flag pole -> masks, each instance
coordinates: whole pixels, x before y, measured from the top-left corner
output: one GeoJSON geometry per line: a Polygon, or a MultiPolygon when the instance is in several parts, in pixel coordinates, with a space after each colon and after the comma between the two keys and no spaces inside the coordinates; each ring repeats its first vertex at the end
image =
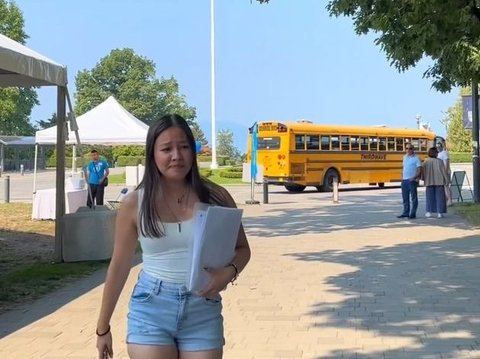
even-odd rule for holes
{"type": "Polygon", "coordinates": [[[246,204],[259,204],[260,202],[255,200],[254,195],[256,178],[257,176],[257,160],[258,138],[258,124],[255,122],[251,129],[252,129],[251,136],[251,165],[250,169],[251,185],[251,199],[246,201],[246,204]]]}
{"type": "Polygon", "coordinates": [[[211,169],[217,169],[218,167],[216,147],[216,121],[215,98],[215,26],[214,22],[215,14],[215,0],[210,0],[210,34],[211,56],[211,136],[212,144],[211,169]]]}

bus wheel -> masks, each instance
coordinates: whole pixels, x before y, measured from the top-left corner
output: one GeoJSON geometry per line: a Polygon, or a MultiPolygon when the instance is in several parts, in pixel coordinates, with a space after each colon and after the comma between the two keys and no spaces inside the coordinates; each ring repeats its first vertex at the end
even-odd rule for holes
{"type": "Polygon", "coordinates": [[[303,192],[306,187],[306,186],[294,184],[286,184],[285,187],[289,192],[303,192]]]}
{"type": "Polygon", "coordinates": [[[380,188],[384,188],[385,184],[383,183],[378,183],[378,187],[380,188]]]}
{"type": "Polygon", "coordinates": [[[338,182],[339,179],[338,172],[334,169],[329,169],[325,175],[324,177],[323,186],[323,191],[326,192],[332,192],[333,190],[333,183],[335,178],[336,178],[338,182]]]}

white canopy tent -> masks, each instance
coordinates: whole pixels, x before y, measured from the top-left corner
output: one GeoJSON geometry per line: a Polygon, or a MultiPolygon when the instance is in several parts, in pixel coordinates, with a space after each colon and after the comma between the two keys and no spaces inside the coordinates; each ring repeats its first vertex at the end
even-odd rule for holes
{"type": "MultiPolygon", "coordinates": [[[[107,100],[77,118],[76,122],[78,129],[77,134],[82,144],[126,145],[133,144],[145,144],[148,126],[130,113],[111,95],[107,100]]],[[[37,131],[35,137],[36,146],[35,151],[34,182],[33,192],[36,192],[36,179],[38,144],[56,144],[56,139],[57,125],[49,128],[37,131]]],[[[73,145],[72,171],[76,172],[76,146],[77,140],[70,135],[66,142],[73,145]]],[[[68,122],[69,134],[72,131],[70,122],[68,122]]]]}
{"type": "MultiPolygon", "coordinates": [[[[130,113],[120,104],[116,100],[112,95],[107,100],[84,114],[76,118],[78,129],[78,134],[82,144],[104,144],[108,145],[121,144],[145,144],[148,126],[130,113]]],[[[56,144],[56,137],[57,125],[46,129],[37,131],[35,137],[35,144],[56,144]]],[[[73,136],[69,136],[66,143],[75,145],[76,141],[73,136]]],[[[70,122],[68,122],[70,133],[70,122]]]]}
{"type": "Polygon", "coordinates": [[[21,87],[44,86],[60,86],[65,87],[67,84],[67,74],[66,67],[53,61],[48,58],[5,36],[0,33],[0,83],[1,87],[5,87],[16,86],[21,87]]]}
{"type": "Polygon", "coordinates": [[[67,88],[67,72],[66,67],[53,61],[52,60],[1,34],[0,35],[0,87],[10,87],[15,86],[22,87],[45,86],[57,86],[57,121],[60,126],[57,130],[57,161],[56,184],[56,210],[55,243],[55,259],[59,261],[63,261],[62,254],[62,242],[61,221],[65,212],[65,180],[64,176],[65,168],[64,158],[65,150],[65,131],[63,131],[65,120],[67,88]]]}

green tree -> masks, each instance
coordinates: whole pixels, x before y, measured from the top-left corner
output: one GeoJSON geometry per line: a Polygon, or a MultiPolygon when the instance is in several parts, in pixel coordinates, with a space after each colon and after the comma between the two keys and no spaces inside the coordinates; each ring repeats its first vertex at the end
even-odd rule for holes
{"type": "Polygon", "coordinates": [[[40,129],[43,129],[51,127],[56,125],[57,123],[57,114],[55,113],[53,113],[51,117],[45,120],[41,120],[37,121],[37,123],[40,129]]]}
{"type": "MultiPolygon", "coordinates": [[[[35,89],[28,88],[10,87],[8,88],[0,89],[0,134],[7,135],[30,135],[34,134],[34,127],[29,123],[32,107],[39,104],[35,89]]],[[[20,43],[24,44],[28,37],[24,30],[24,21],[22,13],[18,7],[12,2],[4,0],[0,0],[0,33],[20,43]]]]}
{"type": "Polygon", "coordinates": [[[205,136],[203,132],[199,126],[197,122],[192,122],[194,123],[190,123],[190,127],[196,140],[201,142],[203,146],[208,144],[208,141],[205,136]]]}
{"type": "Polygon", "coordinates": [[[366,34],[373,31],[378,36],[374,42],[382,48],[391,64],[400,71],[404,71],[414,66],[424,57],[430,57],[434,64],[425,71],[424,76],[433,80],[432,86],[438,90],[444,92],[450,91],[454,86],[467,86],[473,79],[480,80],[480,4],[478,0],[469,1],[463,0],[398,0],[394,1],[376,0],[331,0],[326,7],[331,15],[352,17],[357,34],[366,34]]]}
{"type": "Polygon", "coordinates": [[[447,110],[446,115],[442,123],[448,123],[447,136],[448,150],[454,152],[470,152],[472,148],[472,134],[470,129],[465,129],[463,121],[463,109],[462,100],[460,97],[455,104],[447,110]]]}
{"type": "Polygon", "coordinates": [[[235,161],[240,159],[241,155],[240,151],[234,146],[233,132],[230,130],[221,130],[218,132],[217,139],[218,143],[217,148],[218,155],[227,157],[231,160],[235,161]]]}
{"type": "Polygon", "coordinates": [[[148,124],[168,113],[176,113],[184,117],[192,127],[196,124],[196,108],[188,105],[184,96],[179,93],[179,86],[177,81],[174,77],[157,79],[155,65],[151,60],[138,55],[131,49],[114,49],[105,57],[100,60],[93,69],[80,71],[76,77],[76,87],[77,91],[75,96],[76,104],[75,109],[77,117],[105,101],[110,96],[114,96],[128,111],[141,120],[148,124]]]}

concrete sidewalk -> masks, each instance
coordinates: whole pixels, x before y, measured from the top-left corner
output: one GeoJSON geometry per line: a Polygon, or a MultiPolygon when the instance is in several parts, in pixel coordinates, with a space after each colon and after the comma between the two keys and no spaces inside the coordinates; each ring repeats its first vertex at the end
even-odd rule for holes
{"type": "MultiPolygon", "coordinates": [[[[5,201],[5,191],[4,187],[6,178],[8,175],[10,184],[10,202],[32,202],[33,196],[34,181],[35,183],[36,190],[39,190],[55,188],[56,178],[56,174],[55,170],[50,169],[48,170],[42,170],[37,173],[35,182],[34,179],[34,175],[30,170],[23,175],[17,172],[11,172],[3,173],[2,177],[0,177],[0,202],[5,201]]],[[[105,200],[116,200],[118,197],[122,188],[127,187],[124,185],[119,185],[111,184],[105,190],[105,200]]],[[[110,168],[110,174],[120,174],[125,172],[125,168],[110,168]]],[[[72,175],[66,170],[66,178],[72,175]]]]}
{"type": "MultiPolygon", "coordinates": [[[[418,220],[397,220],[401,206],[399,189],[341,191],[339,204],[333,205],[330,194],[311,192],[291,195],[274,186],[270,195],[270,204],[244,206],[244,222],[252,249],[252,261],[238,280],[238,285],[229,287],[223,298],[226,333],[225,358],[257,359],[280,358],[396,358],[413,359],[480,358],[480,281],[478,273],[480,267],[479,230],[473,230],[460,218],[450,214],[444,219],[425,219],[423,209],[418,210],[418,220]]],[[[105,272],[98,272],[28,306],[0,316],[0,358],[95,358],[95,326],[105,272]]],[[[115,358],[126,358],[125,333],[127,301],[139,269],[136,265],[131,274],[112,321],[115,344],[115,358]]],[[[251,196],[249,187],[229,187],[239,205],[251,196]]],[[[424,206],[423,189],[420,189],[420,209],[424,206]]],[[[261,200],[262,196],[258,191],[255,196],[261,200]]]]}

